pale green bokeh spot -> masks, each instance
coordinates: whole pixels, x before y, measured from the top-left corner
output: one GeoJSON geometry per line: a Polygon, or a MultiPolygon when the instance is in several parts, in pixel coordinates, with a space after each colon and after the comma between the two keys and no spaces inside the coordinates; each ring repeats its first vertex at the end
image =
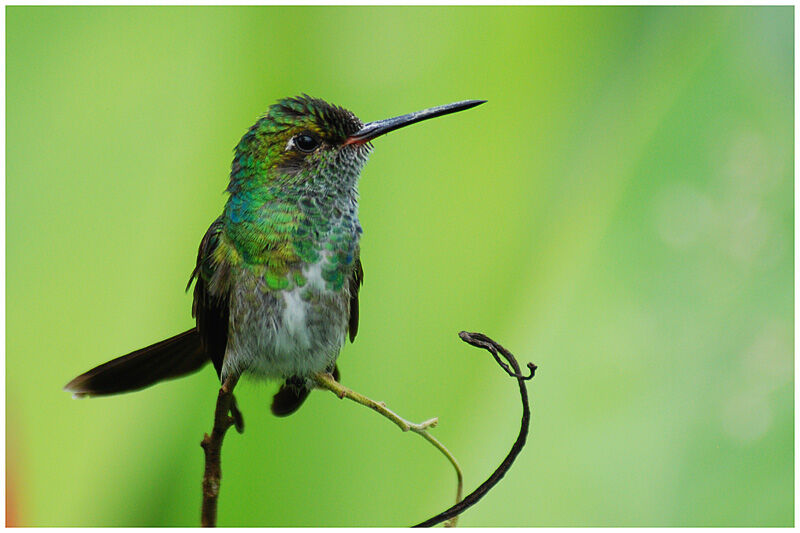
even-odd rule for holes
{"type": "MultiPolygon", "coordinates": [[[[339,358],[343,382],[415,421],[439,416],[436,434],[463,463],[467,491],[482,482],[508,450],[518,427],[519,408],[514,385],[486,355],[457,341],[458,330],[481,330],[541,369],[532,385],[534,420],[528,446],[501,484],[461,519],[462,526],[637,525],[792,526],[794,509],[793,354],[793,7],[562,8],[8,7],[6,11],[6,387],[8,512],[16,525],[59,526],[198,525],[202,465],[201,439],[210,426],[216,387],[213,370],[133,395],[75,402],[60,389],[75,373],[190,327],[191,297],[183,293],[203,231],[220,214],[234,145],[259,114],[278,98],[303,92],[346,106],[367,122],[465,98],[490,100],[478,108],[401,130],[378,140],[360,185],[364,272],[359,337],[339,358]]],[[[294,417],[275,419],[268,408],[275,385],[244,381],[237,392],[248,430],[226,439],[220,521],[223,526],[401,526],[418,522],[450,505],[455,483],[448,463],[423,442],[363,409],[317,392],[294,417]]]]}

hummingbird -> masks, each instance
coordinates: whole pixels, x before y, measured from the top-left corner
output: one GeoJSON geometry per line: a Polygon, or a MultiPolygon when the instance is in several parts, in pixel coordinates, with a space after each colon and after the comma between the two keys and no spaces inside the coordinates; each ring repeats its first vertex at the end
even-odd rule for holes
{"type": "Polygon", "coordinates": [[[472,108],[486,100],[467,100],[364,124],[350,110],[304,95],[279,100],[244,134],[234,151],[224,210],[204,234],[186,290],[194,284],[192,314],[197,323],[192,329],[97,366],[69,382],[64,388],[75,397],[103,396],[143,389],[159,382],[193,373],[211,361],[221,382],[245,374],[258,378],[281,380],[282,384],[272,400],[271,412],[284,417],[298,410],[313,387],[312,375],[330,371],[338,381],[337,357],[347,338],[355,340],[359,318],[359,291],[364,279],[359,243],[362,232],[358,217],[358,179],[372,149],[371,141],[389,132],[428,119],[472,108]]]}

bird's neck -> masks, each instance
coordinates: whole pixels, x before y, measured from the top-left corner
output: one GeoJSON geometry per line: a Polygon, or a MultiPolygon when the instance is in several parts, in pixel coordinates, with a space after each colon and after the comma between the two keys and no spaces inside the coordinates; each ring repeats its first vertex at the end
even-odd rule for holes
{"type": "Polygon", "coordinates": [[[323,267],[334,261],[340,268],[351,264],[357,248],[361,230],[358,220],[357,191],[354,178],[351,187],[344,189],[340,186],[333,188],[320,184],[322,180],[296,181],[280,181],[254,176],[255,179],[242,181],[231,193],[226,205],[223,218],[226,237],[247,265],[268,265],[275,275],[282,276],[305,265],[323,262],[323,267]]]}

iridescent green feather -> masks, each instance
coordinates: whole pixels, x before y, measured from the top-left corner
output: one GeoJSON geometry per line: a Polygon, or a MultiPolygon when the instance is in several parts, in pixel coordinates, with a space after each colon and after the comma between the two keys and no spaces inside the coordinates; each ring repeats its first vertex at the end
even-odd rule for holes
{"type": "Polygon", "coordinates": [[[344,189],[348,168],[342,169],[333,152],[323,151],[305,156],[287,148],[292,137],[305,130],[321,137],[329,143],[341,143],[353,122],[339,122],[342,110],[333,113],[331,106],[309,98],[294,98],[285,100],[274,106],[245,134],[236,148],[228,190],[230,196],[225,209],[223,230],[227,242],[235,251],[240,265],[261,274],[268,289],[279,290],[305,285],[306,280],[302,272],[303,266],[323,261],[322,276],[329,290],[341,290],[353,267],[353,255],[360,231],[355,213],[342,203],[345,198],[354,197],[355,191],[344,189]]]}

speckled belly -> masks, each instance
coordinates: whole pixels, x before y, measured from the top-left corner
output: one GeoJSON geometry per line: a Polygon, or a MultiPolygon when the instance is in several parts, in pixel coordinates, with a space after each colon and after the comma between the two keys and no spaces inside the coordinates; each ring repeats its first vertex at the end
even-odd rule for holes
{"type": "Polygon", "coordinates": [[[262,278],[246,271],[240,274],[231,292],[228,343],[222,371],[223,378],[233,372],[246,373],[269,378],[306,377],[314,373],[327,370],[333,365],[345,340],[349,316],[349,295],[347,285],[339,291],[326,290],[323,285],[312,280],[304,286],[283,290],[268,290],[262,278]]]}

